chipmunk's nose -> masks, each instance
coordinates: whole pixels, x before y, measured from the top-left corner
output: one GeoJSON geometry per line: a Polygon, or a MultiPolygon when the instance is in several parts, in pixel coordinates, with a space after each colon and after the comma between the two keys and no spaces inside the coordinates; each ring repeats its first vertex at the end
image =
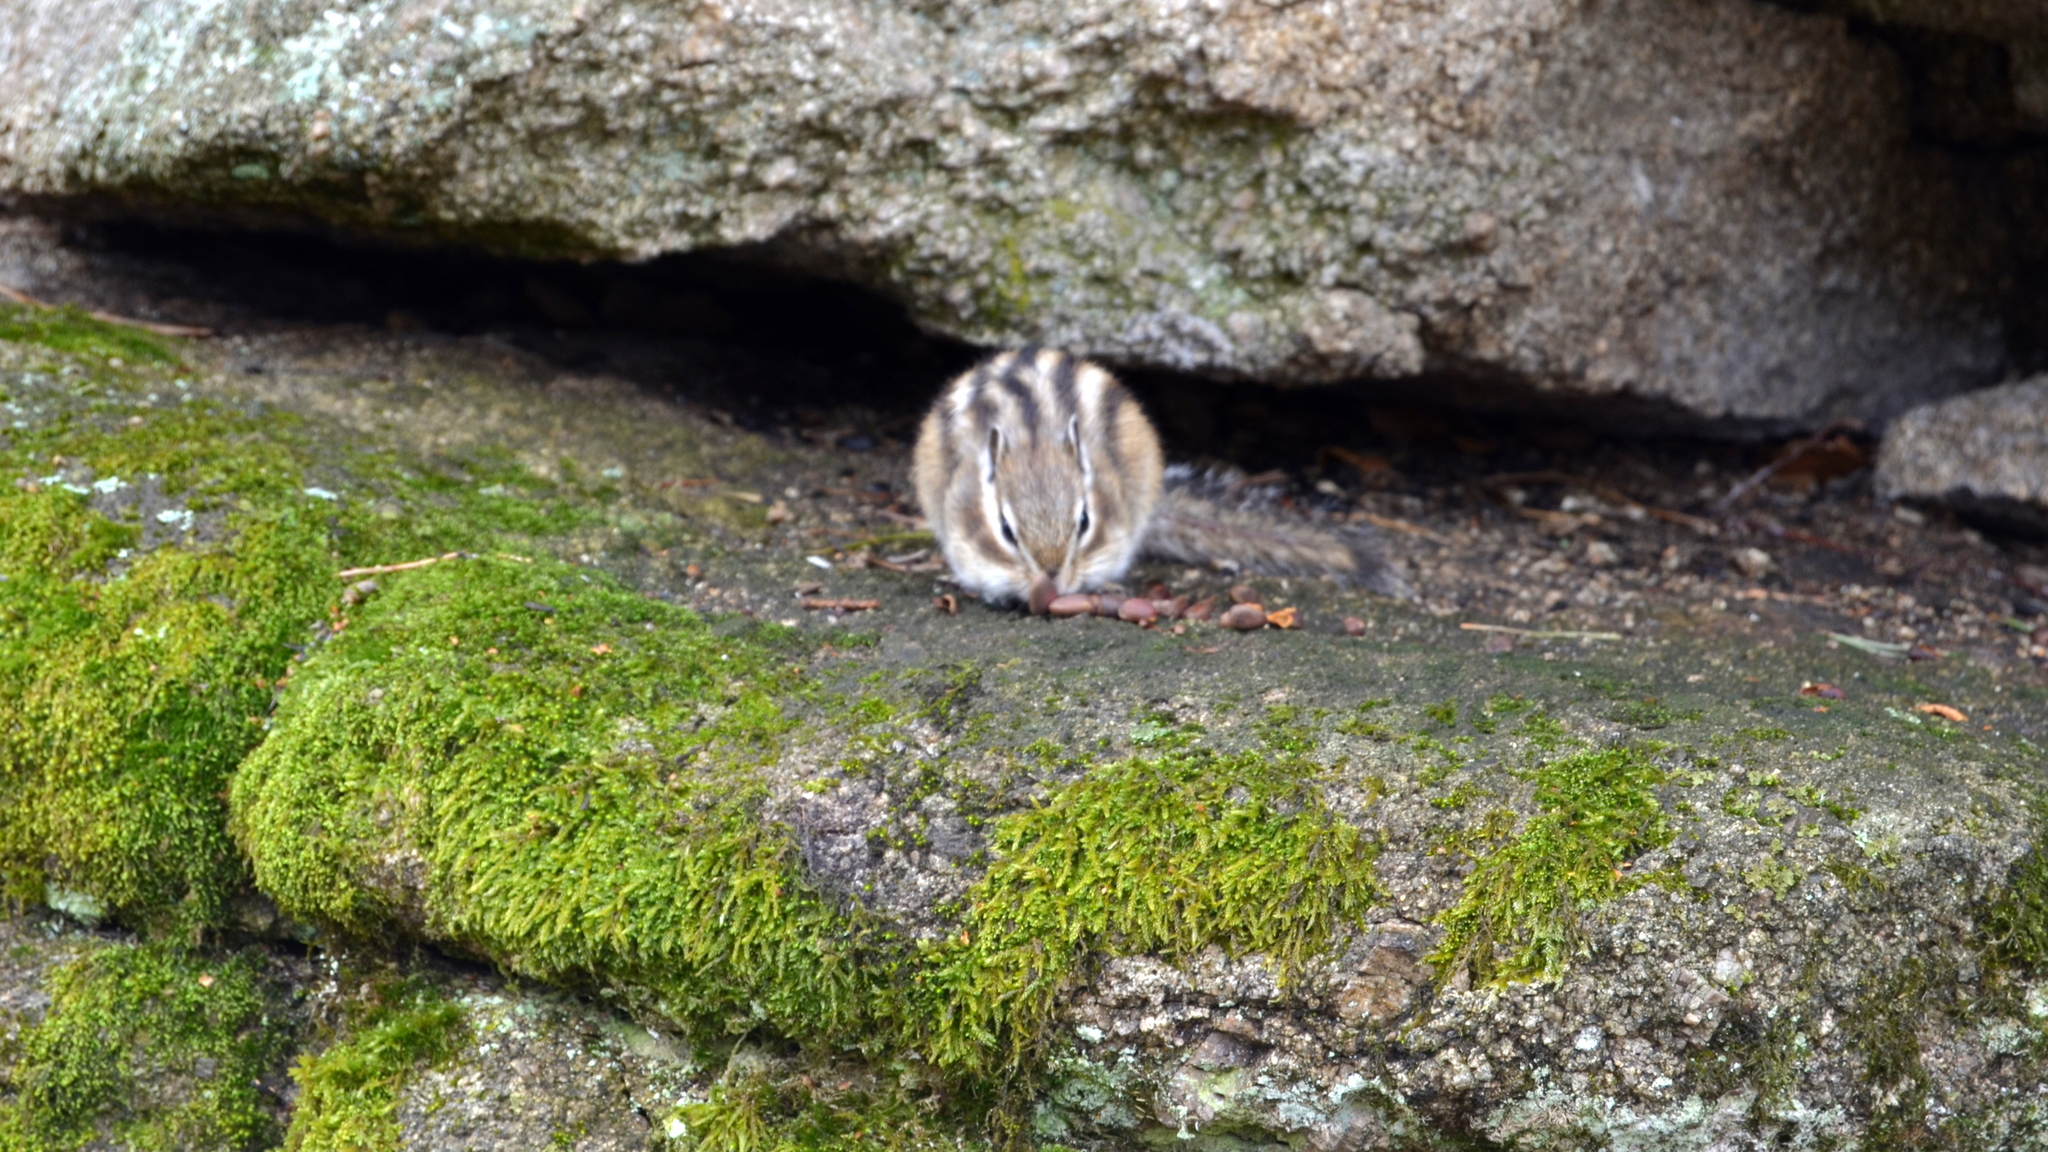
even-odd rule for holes
{"type": "Polygon", "coordinates": [[[1027,600],[1030,613],[1036,615],[1046,615],[1050,604],[1057,594],[1053,579],[1042,571],[1035,574],[1028,587],[1027,600]]]}

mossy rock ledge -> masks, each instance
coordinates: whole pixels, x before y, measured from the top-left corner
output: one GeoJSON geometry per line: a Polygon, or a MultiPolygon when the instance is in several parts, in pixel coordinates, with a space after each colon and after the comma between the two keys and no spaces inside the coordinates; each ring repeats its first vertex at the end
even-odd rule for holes
{"type": "MultiPolygon", "coordinates": [[[[62,313],[0,312],[0,865],[16,913],[0,961],[0,1148],[914,1147],[1424,1149],[2037,1147],[2048,1090],[2048,862],[2039,851],[2048,694],[2034,672],[1885,662],[1817,636],[1732,637],[1686,618],[1645,620],[1618,643],[1543,641],[1492,653],[1456,619],[1303,582],[1262,590],[1300,609],[1301,629],[1241,634],[935,608],[933,576],[859,563],[906,551],[778,496],[899,478],[900,460],[777,445],[611,381],[562,375],[490,343],[329,333],[174,346],[62,313]],[[805,610],[798,598],[879,602],[866,611],[805,610]],[[1844,685],[1846,699],[1800,697],[1806,681],[1844,685]]],[[[1158,572],[1181,587],[1220,592],[1219,576],[1158,572]]]]}

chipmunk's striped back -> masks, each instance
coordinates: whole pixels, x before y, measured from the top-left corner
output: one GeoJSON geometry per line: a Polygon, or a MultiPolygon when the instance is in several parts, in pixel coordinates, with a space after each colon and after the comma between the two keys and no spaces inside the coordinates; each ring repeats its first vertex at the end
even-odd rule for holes
{"type": "Polygon", "coordinates": [[[1090,590],[1121,578],[1134,559],[1159,491],[1164,462],[1156,433],[1134,400],[1115,378],[1096,365],[1059,351],[1028,348],[996,355],[948,384],[924,419],[915,453],[914,480],[920,502],[950,567],[963,586],[992,602],[1024,601],[1039,610],[1057,594],[1090,590]]]}

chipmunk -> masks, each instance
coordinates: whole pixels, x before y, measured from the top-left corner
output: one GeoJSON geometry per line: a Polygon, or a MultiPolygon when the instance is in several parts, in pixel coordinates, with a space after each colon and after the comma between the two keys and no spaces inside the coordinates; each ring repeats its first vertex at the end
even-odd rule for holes
{"type": "Polygon", "coordinates": [[[1113,375],[1089,361],[1055,350],[1028,348],[996,354],[946,385],[923,420],[914,453],[913,477],[918,499],[952,574],[964,588],[993,604],[1021,603],[1041,615],[1057,595],[1090,591],[1120,580],[1139,556],[1273,575],[1328,575],[1394,596],[1411,595],[1403,576],[1380,555],[1369,535],[1349,525],[1332,531],[1261,510],[1263,491],[1235,485],[1230,474],[1166,466],[1158,434],[1133,397],[1113,375]]]}

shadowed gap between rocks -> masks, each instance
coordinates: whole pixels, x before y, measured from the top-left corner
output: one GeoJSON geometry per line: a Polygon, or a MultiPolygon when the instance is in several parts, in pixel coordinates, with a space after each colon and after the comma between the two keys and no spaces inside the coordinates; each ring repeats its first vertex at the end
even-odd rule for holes
{"type": "MultiPolygon", "coordinates": [[[[805,434],[825,425],[845,426],[843,446],[859,451],[885,437],[908,443],[925,404],[944,380],[988,351],[924,331],[894,301],[851,283],[789,270],[761,250],[676,255],[641,264],[516,260],[462,248],[402,248],[324,232],[167,227],[134,218],[66,225],[63,242],[100,268],[92,288],[102,306],[166,319],[210,325],[230,334],[308,323],[368,325],[403,333],[490,334],[577,372],[606,372],[723,412],[744,429],[805,434]]],[[[1601,440],[1680,443],[1687,452],[1756,441],[1777,430],[1735,421],[1707,422],[1662,402],[1625,396],[1559,397],[1482,366],[1453,366],[1406,380],[1290,388],[1148,370],[1122,372],[1147,403],[1176,457],[1301,474],[1329,463],[1327,448],[1419,448],[1482,456],[1502,445],[1525,445],[1538,452],[1576,451],[1601,440]]]]}

